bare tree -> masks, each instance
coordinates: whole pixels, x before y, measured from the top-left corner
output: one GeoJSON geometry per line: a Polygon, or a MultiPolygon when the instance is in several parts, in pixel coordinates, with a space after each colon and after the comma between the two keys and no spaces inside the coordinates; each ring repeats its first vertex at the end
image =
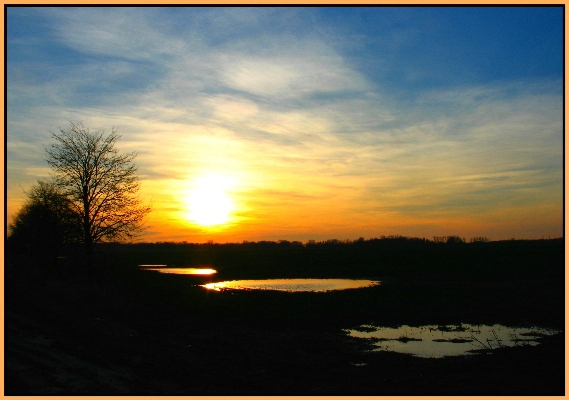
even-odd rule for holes
{"type": "Polygon", "coordinates": [[[85,246],[87,261],[87,268],[92,280],[94,275],[93,256],[93,247],[95,243],[107,240],[119,240],[132,237],[141,229],[143,219],[150,210],[150,206],[142,205],[138,198],[139,182],[136,173],[137,169],[133,162],[136,152],[122,154],[114,147],[120,136],[115,128],[108,136],[102,130],[92,133],[81,124],[71,123],[69,127],[51,135],[56,143],[46,150],[48,163],[53,169],[56,181],[68,200],[70,207],[78,217],[81,227],[81,239],[85,246]]]}

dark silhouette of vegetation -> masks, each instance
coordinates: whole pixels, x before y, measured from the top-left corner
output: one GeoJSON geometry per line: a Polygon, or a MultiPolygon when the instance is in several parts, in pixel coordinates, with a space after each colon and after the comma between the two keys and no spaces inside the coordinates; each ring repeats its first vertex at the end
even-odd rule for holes
{"type": "Polygon", "coordinates": [[[14,244],[14,251],[24,245],[34,249],[34,253],[41,253],[42,249],[51,257],[56,259],[60,244],[66,241],[74,241],[84,246],[85,265],[89,279],[92,283],[95,276],[94,253],[94,244],[108,240],[119,241],[133,238],[142,227],[143,218],[150,211],[150,207],[141,203],[137,196],[139,183],[133,161],[137,153],[122,154],[114,147],[120,137],[115,129],[107,136],[102,130],[92,133],[81,124],[70,123],[69,127],[51,135],[55,141],[46,151],[48,164],[52,167],[53,177],[49,182],[41,181],[30,193],[28,202],[17,215],[10,233],[10,242],[14,244]]]}
{"type": "Polygon", "coordinates": [[[434,236],[432,240],[436,243],[440,243],[455,244],[466,243],[466,239],[462,237],[456,235],[453,235],[449,236],[434,236]]]}
{"type": "Polygon", "coordinates": [[[485,237],[473,237],[468,241],[471,243],[485,243],[490,241],[489,238],[485,237]]]}
{"type": "Polygon", "coordinates": [[[57,265],[58,255],[64,243],[72,241],[78,237],[76,216],[72,211],[68,201],[53,180],[41,180],[26,193],[28,198],[14,218],[13,223],[9,225],[8,248],[12,254],[19,254],[27,259],[27,262],[35,264],[46,264],[52,272],[57,265]]]}

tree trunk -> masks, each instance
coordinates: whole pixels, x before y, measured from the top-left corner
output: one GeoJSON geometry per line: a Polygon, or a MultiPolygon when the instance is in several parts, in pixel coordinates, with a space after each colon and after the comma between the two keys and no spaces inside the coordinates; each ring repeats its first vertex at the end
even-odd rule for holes
{"type": "Polygon", "coordinates": [[[93,245],[91,237],[85,237],[85,263],[87,276],[89,284],[93,286],[95,282],[95,267],[93,261],[93,245]]]}
{"type": "Polygon", "coordinates": [[[95,274],[93,262],[93,238],[91,234],[90,215],[90,206],[88,197],[89,195],[89,190],[88,185],[83,185],[83,203],[84,207],[83,222],[85,253],[86,271],[89,284],[93,287],[94,283],[95,274]]]}

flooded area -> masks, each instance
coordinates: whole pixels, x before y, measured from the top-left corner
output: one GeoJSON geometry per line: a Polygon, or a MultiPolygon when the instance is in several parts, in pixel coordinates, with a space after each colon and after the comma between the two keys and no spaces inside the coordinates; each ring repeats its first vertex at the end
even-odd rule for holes
{"type": "Polygon", "coordinates": [[[158,264],[154,265],[145,264],[143,265],[138,265],[139,268],[143,270],[156,271],[167,274],[192,275],[212,275],[217,273],[216,269],[206,268],[183,268],[167,267],[167,265],[158,264]]]}
{"type": "Polygon", "coordinates": [[[351,337],[371,340],[376,347],[375,351],[389,351],[403,353],[424,358],[438,358],[450,356],[457,356],[489,352],[498,348],[527,345],[535,345],[540,344],[535,340],[542,337],[559,333],[555,330],[533,327],[529,328],[511,327],[500,325],[476,325],[462,324],[442,326],[434,325],[415,327],[405,325],[396,328],[365,325],[346,331],[351,337]]]}
{"type": "Polygon", "coordinates": [[[336,290],[355,289],[379,285],[379,281],[347,279],[269,279],[265,280],[241,280],[218,282],[206,284],[201,286],[207,289],[218,291],[225,290],[268,290],[292,292],[323,292],[336,290]]]}

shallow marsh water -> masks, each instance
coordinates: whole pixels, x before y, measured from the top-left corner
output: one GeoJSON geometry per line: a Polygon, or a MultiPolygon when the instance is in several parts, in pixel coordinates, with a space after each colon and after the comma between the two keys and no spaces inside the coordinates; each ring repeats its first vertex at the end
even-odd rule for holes
{"type": "Polygon", "coordinates": [[[425,358],[436,358],[465,355],[489,352],[498,348],[525,345],[535,345],[540,344],[535,340],[541,337],[558,333],[556,330],[533,327],[529,328],[511,327],[500,325],[478,325],[463,324],[445,326],[431,325],[415,327],[405,325],[396,328],[390,327],[380,327],[368,325],[363,325],[355,329],[345,330],[351,337],[372,340],[376,347],[375,351],[389,351],[408,354],[425,358]]]}
{"type": "MultiPolygon", "coordinates": [[[[374,351],[386,351],[402,353],[424,358],[437,358],[488,353],[501,347],[524,346],[534,346],[539,344],[538,339],[561,331],[534,327],[529,328],[511,327],[500,325],[481,325],[461,324],[441,326],[437,325],[386,327],[363,325],[355,329],[343,330],[351,337],[371,341],[375,347],[374,351]]],[[[235,290],[246,291],[253,290],[287,292],[326,292],[350,289],[359,289],[380,285],[380,281],[365,279],[313,279],[299,278],[297,279],[256,279],[213,282],[197,285],[208,290],[218,291],[235,290]]],[[[177,268],[162,264],[140,264],[139,268],[167,274],[202,276],[212,276],[218,272],[214,269],[205,267],[199,268],[177,268]]]]}

